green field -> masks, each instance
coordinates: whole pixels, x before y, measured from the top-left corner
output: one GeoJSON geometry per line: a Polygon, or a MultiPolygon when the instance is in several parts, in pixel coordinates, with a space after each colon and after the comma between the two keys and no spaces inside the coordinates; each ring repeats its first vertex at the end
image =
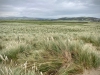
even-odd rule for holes
{"type": "Polygon", "coordinates": [[[92,22],[73,22],[53,21],[34,21],[30,20],[32,21],[0,21],[0,75],[73,75],[81,73],[85,70],[84,69],[98,68],[100,65],[100,23],[92,22]]]}

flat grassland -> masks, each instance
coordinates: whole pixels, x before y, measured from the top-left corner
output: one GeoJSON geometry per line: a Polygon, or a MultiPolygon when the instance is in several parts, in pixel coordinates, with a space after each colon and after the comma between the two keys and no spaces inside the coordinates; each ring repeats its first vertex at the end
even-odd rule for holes
{"type": "Polygon", "coordinates": [[[30,20],[32,21],[0,21],[0,75],[74,75],[83,73],[85,69],[86,70],[95,69],[99,67],[100,65],[100,23],[92,22],[73,22],[53,21],[34,21],[30,20]]]}

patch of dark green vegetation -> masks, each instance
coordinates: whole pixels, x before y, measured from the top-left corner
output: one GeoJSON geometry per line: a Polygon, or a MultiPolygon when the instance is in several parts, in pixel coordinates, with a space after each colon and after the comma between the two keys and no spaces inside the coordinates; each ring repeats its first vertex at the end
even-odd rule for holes
{"type": "Polygon", "coordinates": [[[58,21],[53,20],[55,21],[51,21],[47,20],[47,21],[42,20],[44,21],[38,20],[0,20],[0,23],[24,23],[33,24],[44,25],[48,25],[52,24],[50,25],[55,24],[72,24],[70,25],[75,24],[85,24],[89,22],[77,22],[79,21],[73,22],[61,21],[60,22],[58,21]]]}

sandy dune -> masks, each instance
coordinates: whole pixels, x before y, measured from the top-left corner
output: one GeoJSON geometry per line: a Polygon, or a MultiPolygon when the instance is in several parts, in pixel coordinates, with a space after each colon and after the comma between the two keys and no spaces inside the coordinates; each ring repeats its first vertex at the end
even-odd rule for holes
{"type": "Polygon", "coordinates": [[[85,70],[84,70],[83,74],[77,74],[80,75],[100,75],[100,67],[97,69],[85,70]]]}

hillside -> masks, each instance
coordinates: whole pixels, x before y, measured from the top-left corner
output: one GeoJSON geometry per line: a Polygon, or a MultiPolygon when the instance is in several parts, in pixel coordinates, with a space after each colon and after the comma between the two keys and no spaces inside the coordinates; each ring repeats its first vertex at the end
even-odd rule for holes
{"type": "Polygon", "coordinates": [[[59,20],[71,20],[84,21],[91,21],[100,22],[100,18],[90,17],[61,17],[63,18],[59,18],[59,20]]]}
{"type": "Polygon", "coordinates": [[[90,17],[65,17],[54,19],[50,18],[52,19],[48,18],[41,18],[27,17],[0,17],[0,20],[60,20],[73,21],[89,21],[96,22],[100,22],[100,18],[90,17]]]}

